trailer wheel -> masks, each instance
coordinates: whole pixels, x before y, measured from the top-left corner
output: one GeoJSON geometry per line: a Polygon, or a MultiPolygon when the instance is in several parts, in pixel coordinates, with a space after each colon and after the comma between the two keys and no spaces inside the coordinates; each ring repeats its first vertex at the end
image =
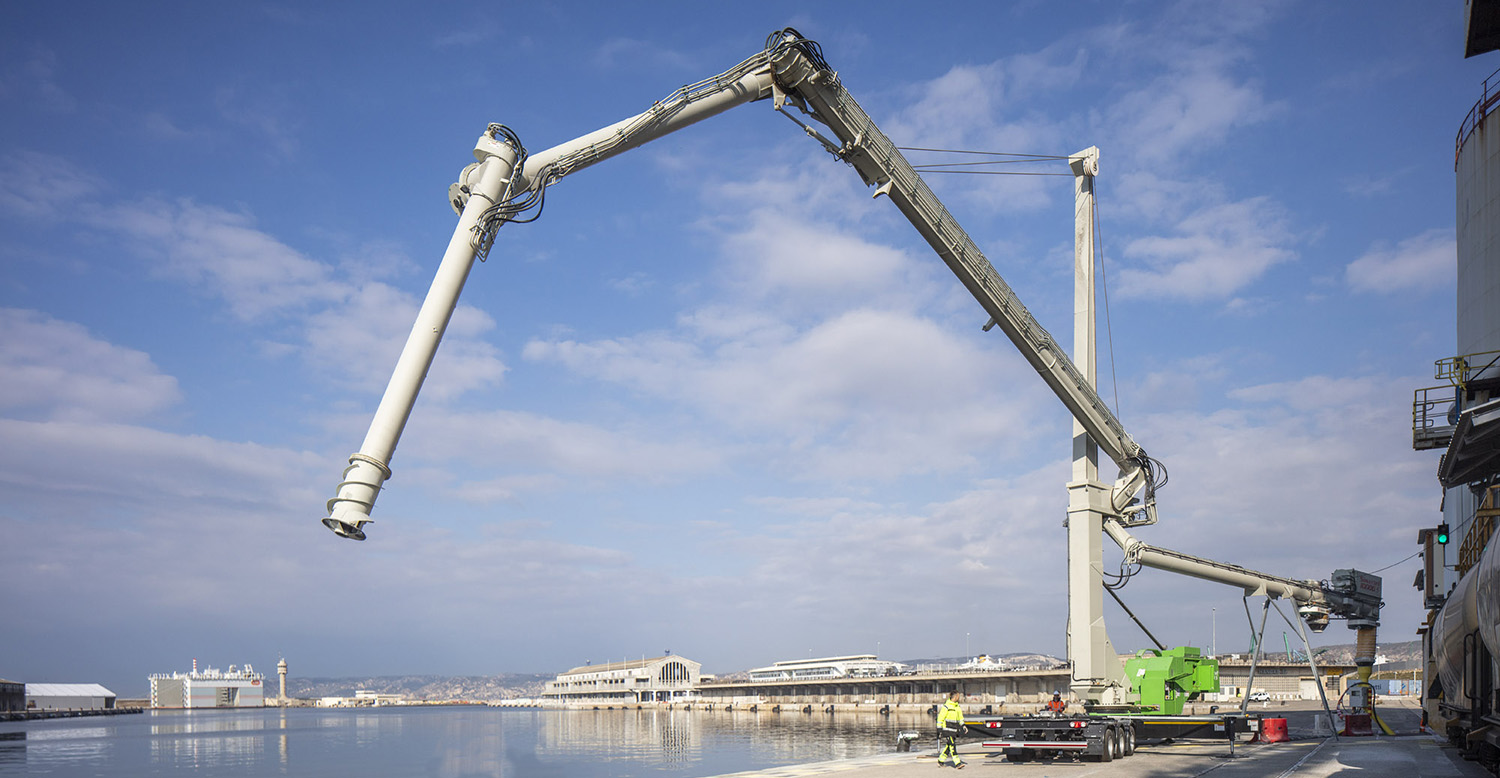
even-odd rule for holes
{"type": "Polygon", "coordinates": [[[1130,756],[1134,754],[1136,749],[1136,733],[1133,725],[1128,725],[1123,730],[1123,739],[1124,743],[1123,752],[1123,756],[1130,756]]]}
{"type": "Polygon", "coordinates": [[[1008,762],[1015,763],[1025,763],[1033,760],[1034,756],[1033,752],[1029,749],[1008,749],[1004,752],[1008,762]]]}
{"type": "Polygon", "coordinates": [[[1111,728],[1106,728],[1102,736],[1102,746],[1099,758],[1099,762],[1110,762],[1113,760],[1117,746],[1117,742],[1115,730],[1111,728]]]}
{"type": "Polygon", "coordinates": [[[1123,727],[1114,731],[1115,737],[1114,749],[1112,754],[1113,758],[1122,759],[1126,756],[1126,737],[1125,730],[1123,727]]]}

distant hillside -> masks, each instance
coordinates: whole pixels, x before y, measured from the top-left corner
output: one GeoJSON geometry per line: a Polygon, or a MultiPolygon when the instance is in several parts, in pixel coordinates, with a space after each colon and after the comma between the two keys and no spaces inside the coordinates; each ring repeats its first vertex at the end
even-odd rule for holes
{"type": "MultiPolygon", "coordinates": [[[[1003,654],[987,654],[991,659],[999,661],[1009,667],[1047,667],[1062,666],[1066,664],[1065,660],[1045,654],[1025,652],[1014,652],[1003,654]]],[[[972,660],[975,657],[938,657],[930,658],[900,660],[904,663],[916,668],[934,666],[941,667],[959,665],[972,660]]]]}
{"type": "Polygon", "coordinates": [[[356,690],[367,690],[385,694],[400,694],[412,700],[461,700],[482,701],[539,697],[545,682],[555,678],[550,674],[502,674],[494,676],[465,676],[457,677],[430,675],[337,678],[288,678],[288,694],[293,697],[306,699],[330,696],[353,696],[356,690]]]}
{"type": "MultiPolygon", "coordinates": [[[[1377,657],[1383,657],[1390,663],[1416,662],[1421,659],[1421,640],[1405,641],[1403,642],[1377,643],[1377,657]]],[[[1355,643],[1315,647],[1313,649],[1316,660],[1342,664],[1352,663],[1355,649],[1355,643]]],[[[1287,659],[1287,654],[1282,650],[1263,654],[1264,658],[1273,661],[1282,661],[1287,659]]],[[[1294,653],[1291,661],[1304,661],[1299,649],[1293,644],[1294,653]]]]}

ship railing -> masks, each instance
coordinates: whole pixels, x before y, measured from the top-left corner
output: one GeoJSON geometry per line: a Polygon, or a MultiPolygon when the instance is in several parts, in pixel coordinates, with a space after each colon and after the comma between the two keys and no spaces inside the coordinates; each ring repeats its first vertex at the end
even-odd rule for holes
{"type": "Polygon", "coordinates": [[[1448,447],[1454,432],[1457,413],[1457,400],[1455,387],[1450,384],[1417,389],[1414,393],[1412,419],[1412,443],[1414,451],[1448,447]]]}
{"type": "Polygon", "coordinates": [[[1464,144],[1468,137],[1487,116],[1500,99],[1500,70],[1500,68],[1486,78],[1483,84],[1482,95],[1461,123],[1455,142],[1455,171],[1458,166],[1458,158],[1464,144]]]}

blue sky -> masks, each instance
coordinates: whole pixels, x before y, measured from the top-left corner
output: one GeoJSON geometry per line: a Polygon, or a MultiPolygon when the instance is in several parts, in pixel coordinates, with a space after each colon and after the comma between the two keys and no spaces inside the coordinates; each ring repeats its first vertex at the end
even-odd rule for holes
{"type": "MultiPolygon", "coordinates": [[[[893,208],[764,103],[751,104],[569,178],[552,189],[541,221],[504,228],[488,262],[476,267],[403,439],[364,544],[337,539],[319,524],[349,452],[356,450],[455,221],[444,196],[487,122],[504,122],[538,150],[619,120],[758,51],[768,33],[790,24],[818,42],[848,88],[898,145],[1051,154],[1096,146],[1114,361],[1100,376],[1129,431],[1172,472],[1145,541],[1302,579],[1388,566],[1415,552],[1415,529],[1437,522],[1436,454],[1410,451],[1410,394],[1453,349],[1453,137],[1495,61],[1462,59],[1462,3],[1021,3],[695,4],[532,3],[445,7],[406,3],[234,4],[5,3],[0,13],[0,208],[0,611],[14,627],[0,652],[0,676],[26,681],[99,681],[142,694],[146,675],[202,662],[271,665],[283,654],[298,675],[541,672],[672,649],[722,673],[798,656],[874,652],[890,658],[1065,649],[1064,513],[1070,436],[1067,413],[893,208]]],[[[931,176],[930,183],[1044,325],[1071,344],[1071,180],[1065,177],[931,176]]],[[[1165,642],[1242,650],[1249,635],[1237,590],[1145,571],[1121,594],[1165,642]]],[[[1421,617],[1412,560],[1388,570],[1383,640],[1411,640],[1421,617]]],[[[1146,640],[1112,604],[1107,612],[1117,648],[1140,648],[1146,640]]],[[[1353,640],[1337,623],[1321,642],[1353,640]]]]}

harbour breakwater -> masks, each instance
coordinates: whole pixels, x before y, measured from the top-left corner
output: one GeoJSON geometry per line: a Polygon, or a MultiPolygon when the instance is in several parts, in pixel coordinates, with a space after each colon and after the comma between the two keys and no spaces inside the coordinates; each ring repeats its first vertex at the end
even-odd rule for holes
{"type": "Polygon", "coordinates": [[[31,720],[123,715],[142,713],[144,709],[139,707],[116,707],[112,708],[82,709],[31,709],[16,711],[0,711],[0,721],[26,721],[31,720]]]}

